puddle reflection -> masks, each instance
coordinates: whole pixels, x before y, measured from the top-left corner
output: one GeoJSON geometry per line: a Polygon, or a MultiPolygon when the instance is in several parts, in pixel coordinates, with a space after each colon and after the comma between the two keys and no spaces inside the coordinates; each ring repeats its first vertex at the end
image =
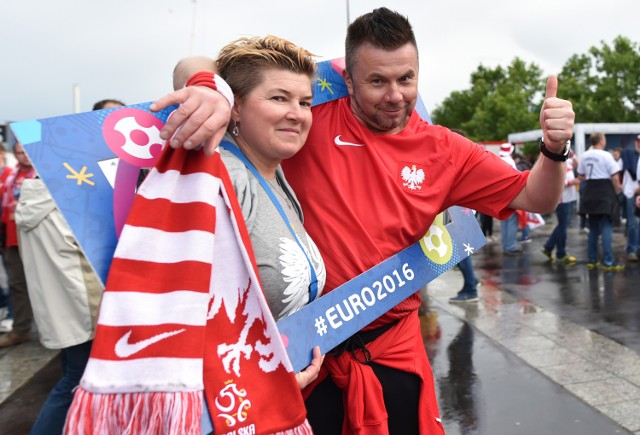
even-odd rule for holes
{"type": "MultiPolygon", "coordinates": [[[[443,421],[455,422],[460,434],[471,435],[479,433],[480,424],[477,410],[479,393],[478,379],[473,363],[474,328],[467,322],[461,322],[455,337],[450,341],[446,349],[446,354],[439,357],[441,369],[434,371],[438,393],[438,401],[443,421]],[[441,367],[445,364],[449,366],[441,367]]],[[[425,302],[420,312],[421,329],[424,342],[430,362],[434,365],[442,344],[442,330],[439,320],[438,312],[425,302]]]]}
{"type": "Polygon", "coordinates": [[[457,422],[462,434],[478,434],[479,422],[477,408],[477,376],[473,364],[473,352],[474,330],[468,323],[463,322],[457,334],[447,348],[447,356],[449,363],[449,369],[446,375],[438,379],[439,393],[442,417],[457,422]]]}

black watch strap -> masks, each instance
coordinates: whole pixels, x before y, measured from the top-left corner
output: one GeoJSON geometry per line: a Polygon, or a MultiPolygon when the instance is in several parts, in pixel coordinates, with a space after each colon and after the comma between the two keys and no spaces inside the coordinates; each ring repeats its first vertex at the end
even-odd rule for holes
{"type": "Polygon", "coordinates": [[[540,142],[540,152],[546,157],[554,161],[560,162],[564,162],[568,159],[570,151],[570,140],[565,144],[565,148],[562,153],[556,153],[549,150],[541,139],[540,142]]]}

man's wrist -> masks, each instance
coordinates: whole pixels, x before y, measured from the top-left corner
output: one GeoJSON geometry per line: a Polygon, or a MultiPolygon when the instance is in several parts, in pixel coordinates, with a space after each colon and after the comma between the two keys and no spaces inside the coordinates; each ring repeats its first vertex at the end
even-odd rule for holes
{"type": "Polygon", "coordinates": [[[540,151],[543,155],[551,160],[559,162],[565,162],[568,158],[570,153],[571,145],[570,141],[566,141],[564,149],[560,153],[554,152],[548,149],[542,139],[540,141],[540,151]]]}
{"type": "Polygon", "coordinates": [[[234,107],[234,98],[232,89],[230,87],[222,77],[209,71],[202,71],[194,73],[185,83],[185,87],[190,86],[204,86],[214,90],[222,94],[229,103],[230,107],[234,107]]]}

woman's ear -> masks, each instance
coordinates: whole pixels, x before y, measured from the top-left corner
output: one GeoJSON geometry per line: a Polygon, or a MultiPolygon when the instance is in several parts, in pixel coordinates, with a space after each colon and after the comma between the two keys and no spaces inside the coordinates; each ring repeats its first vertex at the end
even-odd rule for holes
{"type": "Polygon", "coordinates": [[[242,109],[242,107],[241,109],[242,104],[240,100],[236,98],[234,101],[234,105],[231,109],[231,120],[235,122],[239,122],[241,117],[240,113],[242,109]]]}

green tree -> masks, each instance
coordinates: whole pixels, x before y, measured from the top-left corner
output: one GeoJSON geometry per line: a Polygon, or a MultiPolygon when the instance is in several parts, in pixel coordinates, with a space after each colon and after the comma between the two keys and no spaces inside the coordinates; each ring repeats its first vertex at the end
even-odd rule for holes
{"type": "Polygon", "coordinates": [[[564,66],[559,76],[560,85],[559,96],[570,100],[573,104],[577,122],[637,122],[640,118],[640,49],[638,45],[627,38],[619,35],[610,46],[603,41],[600,47],[591,47],[587,54],[573,55],[564,66]]]}
{"type": "Polygon", "coordinates": [[[594,113],[597,107],[594,90],[597,88],[596,78],[592,73],[592,59],[587,55],[583,54],[581,55],[574,55],[569,58],[558,77],[559,82],[558,97],[571,101],[576,115],[576,122],[592,122],[595,117],[594,113]]]}
{"type": "MultiPolygon", "coordinates": [[[[508,133],[539,128],[538,118],[546,82],[539,67],[515,58],[508,67],[487,68],[481,65],[471,74],[471,88],[461,91],[455,91],[432,111],[433,122],[452,128],[462,128],[471,139],[478,141],[506,140],[508,133]]],[[[568,59],[559,75],[558,97],[571,100],[576,114],[576,122],[640,122],[640,45],[619,35],[610,46],[603,41],[600,47],[591,47],[586,54],[575,54],[568,59]]]]}
{"type": "Polygon", "coordinates": [[[452,128],[462,128],[471,139],[478,141],[506,140],[507,135],[512,132],[538,128],[538,113],[545,86],[540,68],[534,64],[528,64],[516,57],[506,69],[500,66],[493,69],[480,65],[471,77],[471,89],[455,92],[445,99],[441,105],[435,108],[432,114],[434,122],[452,128]]]}

